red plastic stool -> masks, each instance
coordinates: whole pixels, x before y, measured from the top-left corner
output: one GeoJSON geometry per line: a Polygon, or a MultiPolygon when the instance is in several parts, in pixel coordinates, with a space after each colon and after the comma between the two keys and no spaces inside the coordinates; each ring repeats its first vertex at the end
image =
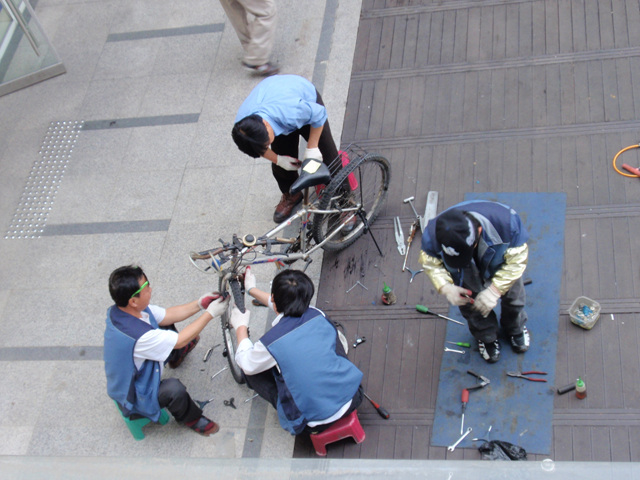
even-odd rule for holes
{"type": "Polygon", "coordinates": [[[362,443],[365,439],[365,433],[359,421],[356,409],[351,414],[334,422],[329,428],[317,434],[311,434],[310,437],[317,455],[322,456],[327,456],[326,445],[343,439],[348,437],[352,437],[356,443],[362,443]]]}

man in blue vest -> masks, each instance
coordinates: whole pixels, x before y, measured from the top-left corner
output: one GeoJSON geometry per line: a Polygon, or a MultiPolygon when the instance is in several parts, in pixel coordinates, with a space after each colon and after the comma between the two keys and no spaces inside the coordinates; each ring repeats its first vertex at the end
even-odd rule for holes
{"type": "Polygon", "coordinates": [[[200,333],[212,319],[223,314],[229,302],[214,294],[204,294],[199,300],[165,309],[155,305],[150,305],[151,287],[146,276],[139,266],[125,266],[114,270],[109,279],[109,290],[115,304],[108,309],[104,339],[104,356],[108,395],[117,402],[124,416],[145,417],[157,422],[162,408],[167,408],[177,421],[206,436],[216,433],[219,429],[218,425],[203,415],[202,409],[193,401],[183,384],[177,378],[161,379],[164,362],[175,368],[181,364],[187,354],[195,347],[200,333]],[[178,332],[174,325],[189,318],[201,310],[205,310],[198,318],[178,332]]]}
{"type": "Polygon", "coordinates": [[[249,311],[243,314],[237,308],[233,309],[230,321],[236,332],[238,343],[236,361],[245,373],[248,385],[276,408],[281,426],[292,434],[317,433],[329,427],[331,423],[349,414],[361,404],[363,391],[360,384],[363,373],[347,358],[335,326],[320,310],[309,306],[314,293],[313,283],[304,272],[293,270],[284,270],[273,279],[271,295],[256,288],[256,279],[248,267],[245,274],[245,288],[247,293],[265,305],[270,305],[278,315],[272,324],[272,328],[254,344],[248,337],[249,311]]]}
{"type": "Polygon", "coordinates": [[[496,202],[482,201],[467,201],[453,206],[428,222],[423,234],[420,261],[437,291],[446,297],[451,305],[458,306],[462,315],[468,322],[469,330],[477,341],[480,354],[485,361],[495,364],[500,358],[499,327],[501,326],[509,340],[514,353],[525,353],[530,347],[530,335],[526,326],[527,316],[525,309],[526,295],[522,277],[526,268],[528,259],[528,234],[518,214],[512,208],[496,202]],[[500,326],[494,309],[501,299],[500,326]]]}

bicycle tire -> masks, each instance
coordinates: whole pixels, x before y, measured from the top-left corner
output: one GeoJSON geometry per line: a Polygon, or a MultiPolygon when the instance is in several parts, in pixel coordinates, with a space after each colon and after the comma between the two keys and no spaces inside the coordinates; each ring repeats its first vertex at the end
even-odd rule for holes
{"type": "Polygon", "coordinates": [[[221,324],[225,350],[227,359],[231,373],[235,381],[239,384],[245,384],[245,377],[242,370],[235,361],[235,356],[237,349],[237,339],[235,331],[230,323],[231,312],[234,306],[237,306],[241,311],[245,311],[244,295],[241,290],[241,286],[239,281],[231,278],[226,286],[224,283],[224,279],[220,278],[219,289],[221,293],[225,292],[228,286],[231,296],[227,309],[221,317],[221,324]]]}
{"type": "MultiPolygon", "coordinates": [[[[371,226],[380,212],[387,196],[390,180],[390,166],[387,159],[378,155],[368,154],[352,161],[341,170],[331,181],[323,193],[318,206],[319,210],[326,210],[338,208],[344,208],[356,202],[361,203],[369,226],[371,226]],[[352,173],[359,184],[354,190],[342,186],[350,184],[349,177],[352,173]]],[[[318,213],[313,215],[312,224],[312,233],[316,242],[321,243],[335,231],[338,226],[342,214],[327,215],[318,213]]],[[[356,216],[357,222],[352,231],[345,235],[339,233],[321,247],[326,251],[339,251],[351,245],[365,232],[364,224],[360,218],[356,216]]]]}

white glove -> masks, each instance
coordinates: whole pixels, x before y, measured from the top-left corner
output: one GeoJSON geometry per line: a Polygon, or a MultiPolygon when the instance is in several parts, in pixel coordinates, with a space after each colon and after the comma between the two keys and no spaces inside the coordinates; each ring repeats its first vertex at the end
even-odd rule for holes
{"type": "Polygon", "coordinates": [[[201,310],[206,310],[208,306],[209,306],[211,302],[220,296],[219,293],[215,292],[210,292],[212,293],[207,293],[201,296],[198,301],[198,304],[201,310]]]}
{"type": "Polygon", "coordinates": [[[253,274],[250,267],[247,267],[245,271],[244,278],[244,284],[245,290],[247,294],[250,294],[250,290],[253,288],[256,288],[256,278],[253,274]]]}
{"type": "Polygon", "coordinates": [[[447,283],[440,289],[439,293],[445,295],[449,303],[454,306],[461,306],[465,305],[469,303],[473,303],[472,299],[468,298],[462,295],[467,295],[471,296],[472,292],[464,288],[455,285],[451,283],[447,283]]]}
{"type": "Polygon", "coordinates": [[[323,158],[319,148],[306,148],[305,153],[303,158],[306,160],[307,159],[311,158],[319,161],[322,162],[323,158]]]}
{"type": "Polygon", "coordinates": [[[229,302],[230,296],[223,300],[222,297],[215,300],[210,303],[206,310],[213,318],[218,317],[225,313],[227,309],[229,302]]]}
{"type": "Polygon", "coordinates": [[[475,301],[473,308],[481,313],[483,317],[487,317],[492,310],[497,306],[497,303],[501,295],[500,294],[492,283],[489,287],[483,290],[476,296],[475,301]]]}
{"type": "Polygon", "coordinates": [[[302,163],[298,159],[288,156],[277,155],[277,161],[276,165],[288,171],[297,171],[302,163]]]}
{"type": "Polygon", "coordinates": [[[247,309],[244,314],[235,306],[232,311],[230,319],[230,323],[233,328],[237,330],[241,326],[248,327],[249,323],[250,315],[250,311],[247,309]]]}

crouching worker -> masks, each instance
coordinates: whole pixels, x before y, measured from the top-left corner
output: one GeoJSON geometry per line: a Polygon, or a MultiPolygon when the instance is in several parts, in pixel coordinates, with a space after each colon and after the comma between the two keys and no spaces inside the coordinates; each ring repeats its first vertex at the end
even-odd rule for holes
{"type": "Polygon", "coordinates": [[[255,277],[248,267],[245,274],[245,289],[247,293],[263,304],[271,306],[278,315],[272,324],[272,328],[254,344],[248,337],[249,311],[243,314],[235,307],[232,312],[231,322],[236,331],[238,342],[236,361],[245,373],[248,385],[276,408],[281,426],[292,434],[317,433],[328,428],[330,424],[354,411],[362,402],[362,388],[360,384],[363,374],[347,357],[335,326],[320,310],[309,306],[314,293],[314,286],[309,277],[301,271],[284,270],[273,279],[271,295],[256,288],[255,277]]]}
{"type": "Polygon", "coordinates": [[[188,353],[195,347],[200,333],[212,319],[221,315],[226,311],[228,301],[224,301],[213,294],[205,294],[198,300],[165,309],[155,305],[150,305],[151,287],[146,276],[139,266],[123,266],[112,272],[109,281],[110,294],[115,303],[107,312],[104,340],[104,356],[108,395],[118,403],[123,414],[134,418],[145,417],[157,422],[162,408],[167,408],[177,421],[206,436],[216,433],[219,429],[218,425],[203,415],[201,409],[192,399],[183,384],[177,378],[161,379],[165,361],[174,368],[180,365],[188,353]],[[198,318],[178,332],[174,325],[201,311],[205,310],[198,318]]]}

